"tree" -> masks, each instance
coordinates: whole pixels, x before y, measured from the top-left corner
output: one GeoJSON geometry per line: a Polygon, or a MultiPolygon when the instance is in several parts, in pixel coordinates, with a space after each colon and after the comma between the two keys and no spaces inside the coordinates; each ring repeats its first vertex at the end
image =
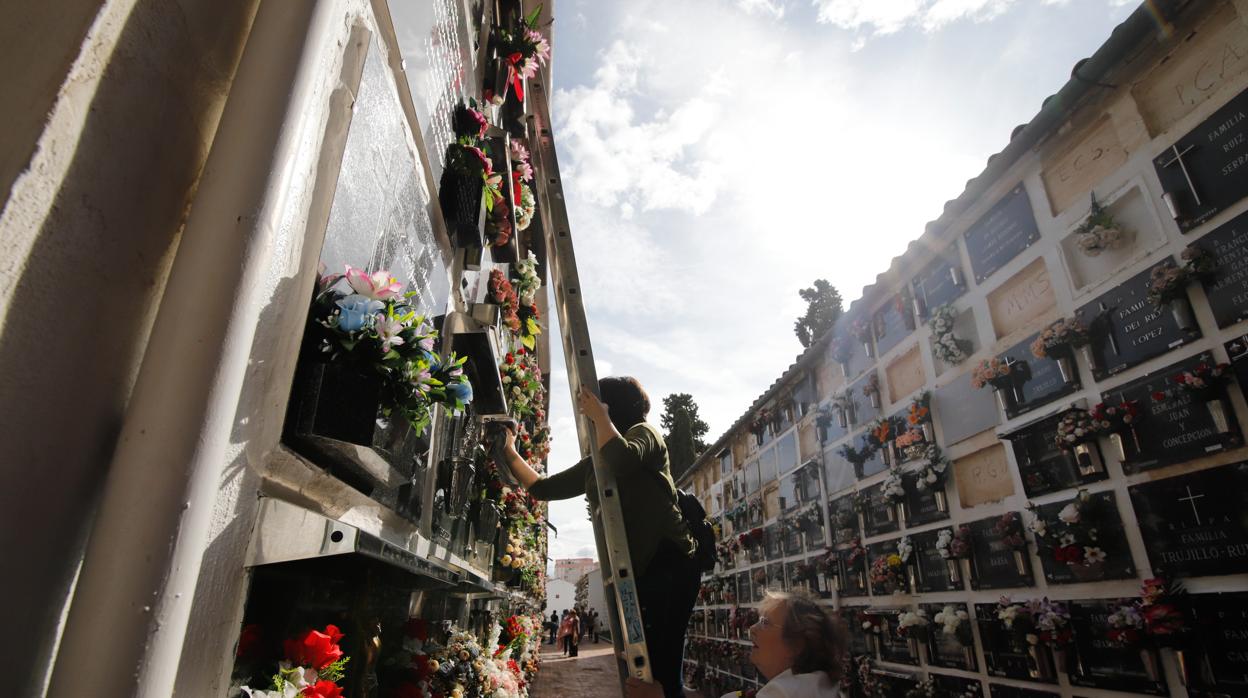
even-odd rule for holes
{"type": "Polygon", "coordinates": [[[824,279],[816,279],[812,287],[799,290],[799,294],[808,304],[806,312],[795,324],[795,332],[804,348],[808,348],[828,331],[832,329],[842,312],[842,299],[839,291],[824,279]]]}
{"type": "Polygon", "coordinates": [[[699,418],[697,405],[689,393],[676,393],[663,398],[664,411],[660,419],[661,425],[666,432],[664,436],[667,444],[673,477],[677,478],[688,469],[708,446],[702,439],[710,428],[707,423],[699,418]]]}

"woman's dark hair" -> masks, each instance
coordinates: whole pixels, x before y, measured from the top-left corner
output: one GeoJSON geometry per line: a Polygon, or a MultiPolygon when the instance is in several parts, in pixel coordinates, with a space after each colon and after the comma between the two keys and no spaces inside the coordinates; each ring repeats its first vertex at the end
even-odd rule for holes
{"type": "Polygon", "coordinates": [[[790,646],[799,649],[791,671],[796,674],[824,671],[834,683],[840,679],[844,671],[843,659],[845,655],[846,635],[844,627],[840,620],[833,615],[831,608],[818,603],[815,597],[808,592],[798,591],[786,593],[768,592],[767,598],[784,604],[787,610],[782,629],[782,637],[790,646]]]}
{"type": "Polygon", "coordinates": [[[599,391],[602,401],[607,405],[610,420],[622,435],[631,427],[644,421],[650,409],[649,397],[637,379],[630,376],[610,376],[599,380],[599,391]]]}

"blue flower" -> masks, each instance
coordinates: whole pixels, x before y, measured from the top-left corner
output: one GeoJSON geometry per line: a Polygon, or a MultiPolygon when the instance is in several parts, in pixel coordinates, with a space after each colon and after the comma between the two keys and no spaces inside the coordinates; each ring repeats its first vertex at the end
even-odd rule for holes
{"type": "Polygon", "coordinates": [[[373,315],[385,307],[385,303],[359,294],[353,294],[335,301],[341,310],[338,321],[338,328],[346,332],[354,332],[363,328],[369,321],[373,315]]]}
{"type": "Polygon", "coordinates": [[[467,380],[463,380],[449,383],[445,386],[445,390],[448,397],[452,399],[466,404],[471,402],[473,398],[473,393],[471,384],[467,380]]]}

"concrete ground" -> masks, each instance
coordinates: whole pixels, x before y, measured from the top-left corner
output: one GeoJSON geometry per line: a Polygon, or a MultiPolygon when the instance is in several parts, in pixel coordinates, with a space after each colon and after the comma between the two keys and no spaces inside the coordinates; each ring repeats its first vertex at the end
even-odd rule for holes
{"type": "Polygon", "coordinates": [[[595,644],[587,639],[581,643],[578,658],[562,657],[560,649],[552,645],[542,645],[541,667],[530,691],[530,698],[614,698],[621,695],[616,663],[613,657],[613,646],[605,641],[595,644]]]}

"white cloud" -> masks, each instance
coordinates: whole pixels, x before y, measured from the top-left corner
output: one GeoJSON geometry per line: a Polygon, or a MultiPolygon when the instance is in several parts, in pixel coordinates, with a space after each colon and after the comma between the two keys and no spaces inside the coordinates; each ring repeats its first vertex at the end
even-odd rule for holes
{"type": "MultiPolygon", "coordinates": [[[[817,12],[817,21],[844,29],[864,32],[869,35],[889,35],[908,27],[919,27],[927,32],[935,32],[954,22],[964,20],[983,22],[995,19],[1008,10],[1015,0],[811,0],[817,12]]],[[[1070,0],[1043,0],[1043,5],[1064,4],[1070,0]]],[[[860,36],[855,46],[860,48],[866,39],[860,36]]],[[[1135,0],[1110,0],[1111,3],[1120,4],[1135,0]]]]}
{"type": "Polygon", "coordinates": [[[782,19],[785,13],[785,8],[784,3],[780,0],[737,0],[737,7],[750,14],[757,14],[769,16],[775,19],[782,19]]]}

